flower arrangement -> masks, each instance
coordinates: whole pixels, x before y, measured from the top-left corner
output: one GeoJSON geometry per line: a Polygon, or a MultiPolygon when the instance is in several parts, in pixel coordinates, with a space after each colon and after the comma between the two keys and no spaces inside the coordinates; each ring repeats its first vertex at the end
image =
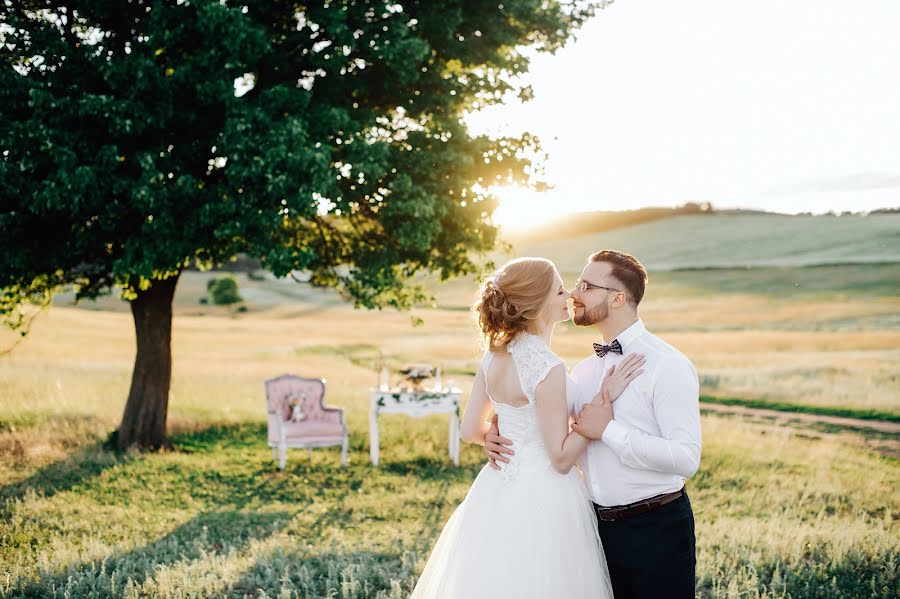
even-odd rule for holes
{"type": "Polygon", "coordinates": [[[431,365],[418,363],[420,364],[407,364],[399,371],[411,384],[417,388],[419,388],[424,380],[428,379],[434,375],[434,369],[431,365]]]}
{"type": "Polygon", "coordinates": [[[306,419],[306,415],[303,411],[303,405],[307,396],[302,393],[290,396],[287,403],[290,413],[288,420],[292,422],[301,422],[306,419]]]}

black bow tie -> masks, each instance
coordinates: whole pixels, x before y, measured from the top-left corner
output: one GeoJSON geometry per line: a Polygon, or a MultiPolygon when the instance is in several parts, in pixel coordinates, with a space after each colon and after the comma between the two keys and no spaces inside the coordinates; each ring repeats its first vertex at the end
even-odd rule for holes
{"type": "Polygon", "coordinates": [[[608,352],[616,353],[622,355],[623,351],[621,345],[617,339],[608,345],[604,345],[596,343],[593,343],[594,350],[599,357],[604,357],[608,352]]]}

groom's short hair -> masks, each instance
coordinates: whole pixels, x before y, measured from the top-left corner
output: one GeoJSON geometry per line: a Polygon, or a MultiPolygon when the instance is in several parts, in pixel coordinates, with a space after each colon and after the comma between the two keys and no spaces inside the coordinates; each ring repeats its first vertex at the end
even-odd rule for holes
{"type": "Polygon", "coordinates": [[[637,258],[629,254],[613,250],[600,250],[589,257],[588,262],[605,262],[612,265],[611,275],[623,284],[629,300],[636,306],[640,303],[643,297],[648,279],[647,271],[637,258]]]}

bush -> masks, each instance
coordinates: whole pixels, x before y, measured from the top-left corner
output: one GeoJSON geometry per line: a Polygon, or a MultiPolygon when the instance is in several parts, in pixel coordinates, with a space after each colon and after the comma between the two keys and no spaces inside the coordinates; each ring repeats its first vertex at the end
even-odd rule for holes
{"type": "Polygon", "coordinates": [[[209,302],[208,298],[204,297],[202,297],[199,299],[199,303],[205,305],[209,303],[209,302]]]}
{"type": "Polygon", "coordinates": [[[232,277],[224,277],[219,279],[214,279],[214,284],[210,286],[210,291],[213,301],[217,305],[229,305],[243,301],[238,291],[238,285],[236,280],[232,277]]]}

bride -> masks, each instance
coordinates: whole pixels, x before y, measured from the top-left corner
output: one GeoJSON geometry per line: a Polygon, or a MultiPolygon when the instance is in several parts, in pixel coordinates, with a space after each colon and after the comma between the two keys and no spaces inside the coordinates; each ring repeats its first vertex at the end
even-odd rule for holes
{"type": "MultiPolygon", "coordinates": [[[[443,530],[413,592],[411,599],[610,598],[612,592],[595,516],[580,473],[572,468],[590,440],[569,430],[569,409],[574,401],[575,383],[568,378],[564,362],[549,349],[554,324],[568,319],[567,292],[553,263],[542,258],[521,258],[507,263],[482,285],[475,309],[487,349],[475,378],[462,423],[461,436],[465,441],[483,443],[491,408],[498,415],[501,435],[513,441],[514,456],[498,470],[485,466],[443,530]]],[[[627,384],[618,373],[610,374],[594,401],[608,410],[627,384]]]]}

